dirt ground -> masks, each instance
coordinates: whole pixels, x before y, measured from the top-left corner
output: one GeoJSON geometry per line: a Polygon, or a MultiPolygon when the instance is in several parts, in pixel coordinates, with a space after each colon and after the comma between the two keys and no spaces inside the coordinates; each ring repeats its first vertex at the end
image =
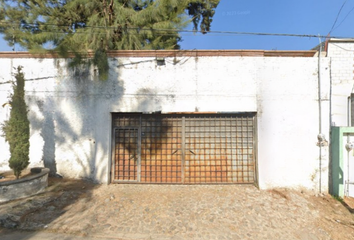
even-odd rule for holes
{"type": "Polygon", "coordinates": [[[326,194],[317,195],[305,190],[275,189],[263,191],[257,189],[253,186],[233,186],[211,185],[207,186],[107,185],[97,185],[87,181],[56,178],[49,178],[49,186],[46,192],[32,197],[0,204],[0,228],[36,231],[45,231],[83,236],[118,236],[122,239],[169,239],[173,236],[178,236],[182,239],[270,239],[274,237],[282,239],[354,239],[354,199],[340,201],[326,194]],[[182,202],[184,206],[180,206],[177,202],[182,202]]]}
{"type": "MultiPolygon", "coordinates": [[[[13,173],[13,171],[5,171],[7,172],[0,173],[0,182],[2,182],[16,180],[16,176],[13,173]]],[[[30,170],[31,169],[26,169],[22,171],[20,176],[19,179],[24,178],[32,174],[30,170]]]]}

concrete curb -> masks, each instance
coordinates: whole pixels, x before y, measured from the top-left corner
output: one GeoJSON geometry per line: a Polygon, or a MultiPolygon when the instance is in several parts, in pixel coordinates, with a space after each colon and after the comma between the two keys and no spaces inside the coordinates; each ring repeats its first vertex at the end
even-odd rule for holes
{"type": "Polygon", "coordinates": [[[30,172],[39,172],[24,178],[11,181],[3,182],[0,183],[0,203],[31,196],[39,193],[43,192],[48,185],[48,180],[49,168],[37,168],[33,171],[30,172]]]}

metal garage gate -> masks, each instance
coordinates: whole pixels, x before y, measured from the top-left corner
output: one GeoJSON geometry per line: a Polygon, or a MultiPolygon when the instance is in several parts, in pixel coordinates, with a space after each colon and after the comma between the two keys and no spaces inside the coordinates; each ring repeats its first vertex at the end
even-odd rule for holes
{"type": "Polygon", "coordinates": [[[213,183],[256,183],[255,138],[255,113],[250,113],[236,114],[113,114],[112,168],[112,182],[160,183],[181,183],[190,184],[213,183]]]}

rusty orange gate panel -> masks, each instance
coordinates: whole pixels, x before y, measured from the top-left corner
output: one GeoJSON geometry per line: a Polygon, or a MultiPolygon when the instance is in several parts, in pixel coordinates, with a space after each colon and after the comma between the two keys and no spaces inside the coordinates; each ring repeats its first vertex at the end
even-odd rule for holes
{"type": "Polygon", "coordinates": [[[256,158],[255,154],[256,118],[255,113],[236,113],[234,114],[113,114],[112,173],[112,182],[141,183],[199,184],[206,183],[256,183],[256,158]]]}

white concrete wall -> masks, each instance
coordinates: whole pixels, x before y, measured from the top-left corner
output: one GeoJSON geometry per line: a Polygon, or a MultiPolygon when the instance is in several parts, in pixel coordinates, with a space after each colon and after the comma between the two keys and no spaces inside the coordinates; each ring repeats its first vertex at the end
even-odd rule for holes
{"type": "MultiPolygon", "coordinates": [[[[321,191],[328,191],[328,146],[322,147],[320,158],[317,136],[319,132],[318,75],[318,58],[265,58],[262,66],[259,70],[258,87],[258,147],[260,184],[261,188],[268,188],[276,186],[281,187],[291,186],[296,187],[304,187],[318,191],[321,183],[321,191]]],[[[321,64],[322,115],[321,128],[327,139],[329,138],[329,74],[328,59],[322,59],[321,64]]]]}
{"type": "MultiPolygon", "coordinates": [[[[26,82],[26,90],[31,126],[31,165],[47,165],[63,176],[88,178],[107,183],[110,158],[111,112],[151,112],[155,111],[170,112],[258,112],[258,153],[259,183],[261,188],[282,187],[304,187],[317,190],[319,185],[319,148],[316,144],[319,130],[317,58],[235,57],[188,57],[166,58],[166,66],[157,66],[153,58],[111,58],[110,63],[111,68],[109,79],[105,81],[98,81],[91,71],[82,71],[79,75],[65,68],[66,62],[62,59],[0,59],[0,83],[10,79],[12,66],[23,65],[26,79],[34,79],[26,82]]],[[[328,138],[329,94],[329,59],[322,59],[322,95],[327,97],[327,101],[322,101],[323,132],[328,138]]],[[[323,147],[322,152],[322,187],[325,191],[328,186],[328,147],[323,147]]],[[[0,169],[6,168],[6,162],[9,156],[7,143],[0,137],[0,169]]],[[[6,96],[10,91],[10,84],[0,84],[0,104],[6,103],[6,96]]],[[[8,109],[0,108],[0,123],[8,117],[8,109]]]]}

